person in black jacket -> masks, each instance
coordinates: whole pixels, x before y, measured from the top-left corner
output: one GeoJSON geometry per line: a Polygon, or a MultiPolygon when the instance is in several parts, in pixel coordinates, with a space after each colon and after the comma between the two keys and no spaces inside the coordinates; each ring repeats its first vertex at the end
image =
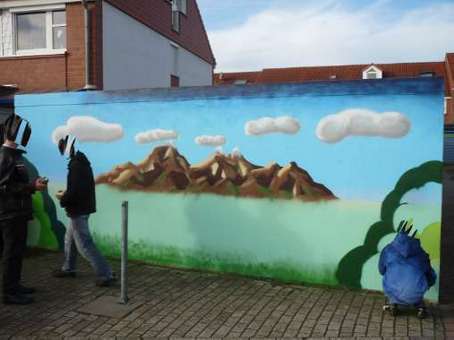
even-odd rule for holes
{"type": "Polygon", "coordinates": [[[11,115],[5,122],[1,129],[4,136],[4,142],[0,150],[0,231],[3,241],[3,287],[3,302],[7,304],[28,304],[33,302],[32,298],[26,294],[33,294],[34,289],[26,287],[21,284],[22,261],[26,245],[28,221],[33,218],[32,195],[35,191],[43,191],[47,186],[47,179],[38,177],[34,182],[30,181],[23,155],[26,151],[18,149],[17,139],[24,148],[28,143],[31,133],[30,124],[17,115],[11,115]]]}
{"type": "Polygon", "coordinates": [[[67,214],[70,219],[70,224],[66,230],[65,239],[65,258],[64,263],[61,269],[54,271],[54,276],[59,278],[66,277],[75,277],[77,251],[86,259],[87,259],[97,274],[96,286],[108,286],[112,284],[114,280],[111,268],[109,264],[96,247],[91,235],[88,222],[90,214],[96,212],[96,203],[94,178],[90,163],[85,155],[79,151],[76,152],[74,147],[75,139],[74,137],[67,136],[59,141],[59,150],[61,154],[69,156],[70,160],[68,166],[67,187],[66,191],[59,191],[56,196],[60,201],[61,206],[65,209],[67,214]]]}

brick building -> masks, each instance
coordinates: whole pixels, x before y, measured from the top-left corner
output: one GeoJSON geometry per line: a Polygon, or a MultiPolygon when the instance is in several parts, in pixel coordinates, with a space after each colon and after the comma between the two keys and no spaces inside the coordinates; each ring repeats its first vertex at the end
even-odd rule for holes
{"type": "Polygon", "coordinates": [[[29,0],[2,0],[0,4],[0,84],[14,84],[20,92],[37,92],[79,90],[87,85],[102,90],[180,86],[203,86],[212,84],[215,61],[198,7],[196,0],[29,0]],[[85,5],[87,9],[87,25],[85,25],[85,5]]]}
{"type": "Polygon", "coordinates": [[[368,64],[331,66],[311,67],[277,68],[263,69],[262,71],[250,72],[215,73],[214,80],[215,85],[229,85],[294,82],[350,80],[392,78],[421,77],[439,76],[445,78],[445,118],[446,124],[454,124],[454,53],[447,53],[444,61],[434,62],[405,63],[387,64],[368,64]]]}

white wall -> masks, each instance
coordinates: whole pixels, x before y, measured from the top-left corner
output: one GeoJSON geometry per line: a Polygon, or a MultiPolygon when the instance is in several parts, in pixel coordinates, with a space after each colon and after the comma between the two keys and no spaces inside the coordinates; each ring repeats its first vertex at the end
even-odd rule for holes
{"type": "MultiPolygon", "coordinates": [[[[103,64],[104,90],[170,87],[170,75],[174,68],[173,53],[171,41],[120,11],[103,1],[103,64]]],[[[177,68],[181,86],[204,86],[212,84],[212,66],[197,56],[179,47],[177,68]]]]}

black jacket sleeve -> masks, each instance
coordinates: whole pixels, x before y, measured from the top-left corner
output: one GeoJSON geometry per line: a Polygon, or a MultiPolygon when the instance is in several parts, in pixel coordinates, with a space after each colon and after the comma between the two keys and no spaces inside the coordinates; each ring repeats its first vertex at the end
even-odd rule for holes
{"type": "Polygon", "coordinates": [[[32,194],[36,191],[34,183],[23,183],[11,180],[11,176],[12,176],[15,169],[16,163],[12,157],[8,157],[2,152],[0,155],[0,195],[27,195],[32,194]]]}
{"type": "Polygon", "coordinates": [[[78,176],[81,170],[79,165],[75,162],[70,164],[67,178],[67,186],[65,194],[61,197],[60,203],[62,207],[69,207],[72,205],[77,204],[79,198],[78,185],[78,176]]]}
{"type": "Polygon", "coordinates": [[[12,185],[6,185],[0,186],[0,194],[23,195],[34,194],[36,191],[35,187],[33,183],[15,183],[12,185]]]}
{"type": "Polygon", "coordinates": [[[7,185],[13,173],[15,164],[11,158],[11,157],[6,156],[2,149],[0,152],[0,187],[6,190],[7,185]]]}

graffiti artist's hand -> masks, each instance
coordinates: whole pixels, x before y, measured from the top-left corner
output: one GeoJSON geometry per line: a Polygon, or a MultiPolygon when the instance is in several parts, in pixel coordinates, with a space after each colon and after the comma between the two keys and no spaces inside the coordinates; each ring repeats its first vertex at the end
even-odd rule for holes
{"type": "Polygon", "coordinates": [[[35,183],[34,183],[36,191],[44,191],[47,187],[47,183],[46,179],[39,177],[41,178],[36,179],[35,183]]]}

